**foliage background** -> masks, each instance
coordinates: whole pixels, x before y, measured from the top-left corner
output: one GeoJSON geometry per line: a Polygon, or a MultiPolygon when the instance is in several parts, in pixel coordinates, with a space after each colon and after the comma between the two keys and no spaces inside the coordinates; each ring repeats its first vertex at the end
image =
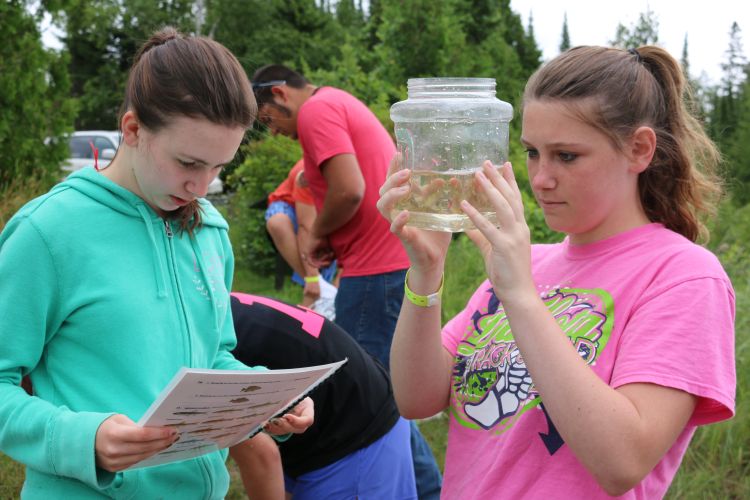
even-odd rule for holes
{"type": "MultiPolygon", "coordinates": [[[[440,76],[479,76],[496,78],[498,98],[512,103],[517,115],[511,123],[511,158],[525,196],[527,217],[535,242],[560,239],[545,227],[541,213],[531,197],[523,165],[525,153],[520,145],[519,99],[527,77],[541,64],[541,53],[535,41],[533,25],[522,26],[521,17],[510,8],[510,0],[370,0],[364,8],[362,0],[5,0],[0,4],[0,116],[0,229],[21,205],[61,179],[60,164],[68,154],[65,136],[76,129],[115,129],[128,68],[137,47],[157,28],[168,23],[186,32],[210,36],[231,48],[250,75],[261,65],[277,62],[299,69],[315,84],[342,87],[366,102],[390,131],[389,106],[406,97],[406,80],[411,77],[440,76]],[[38,26],[45,15],[64,33],[61,50],[44,48],[38,26]]],[[[706,87],[691,77],[687,45],[679,58],[695,92],[697,109],[708,131],[723,152],[728,195],[717,218],[711,221],[713,236],[708,246],[719,256],[734,284],[737,296],[736,353],[738,380],[736,419],[699,429],[668,496],[672,498],[750,498],[750,410],[748,402],[750,331],[750,250],[750,70],[742,47],[742,30],[736,22],[729,28],[731,41],[722,59],[724,74],[718,85],[706,87]]],[[[277,290],[272,276],[275,255],[262,223],[265,197],[285,176],[301,153],[297,143],[281,137],[271,137],[262,129],[250,130],[236,160],[222,174],[229,192],[216,202],[230,221],[232,240],[237,257],[236,288],[299,302],[302,291],[286,282],[277,290]]],[[[458,234],[450,247],[444,299],[444,321],[456,313],[484,275],[481,261],[467,238],[458,234]]],[[[619,25],[610,44],[627,48],[658,41],[658,18],[648,10],[631,26],[619,25]]],[[[23,468],[0,453],[0,499],[17,497],[23,478],[23,468]]],[[[445,417],[420,423],[441,463],[445,446],[445,417]]],[[[560,51],[570,47],[570,35],[566,21],[562,22],[560,51]]],[[[243,498],[237,477],[228,498],[243,498]]]]}

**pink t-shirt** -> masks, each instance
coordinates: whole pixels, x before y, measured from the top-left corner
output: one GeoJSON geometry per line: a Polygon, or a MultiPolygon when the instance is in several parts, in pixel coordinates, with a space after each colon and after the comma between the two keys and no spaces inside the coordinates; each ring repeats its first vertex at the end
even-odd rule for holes
{"type": "Polygon", "coordinates": [[[335,156],[349,153],[355,155],[365,182],[365,193],[361,204],[355,215],[346,224],[329,235],[329,241],[343,270],[343,276],[364,276],[384,273],[408,268],[408,258],[400,242],[390,231],[388,221],[381,216],[376,207],[380,188],[385,180],[389,164],[396,151],[393,141],[388,133],[375,116],[363,103],[347,92],[331,87],[322,87],[300,107],[297,122],[298,137],[304,152],[306,179],[310,186],[317,210],[320,212],[328,187],[320,168],[325,161],[335,156]]]}
{"type": "MultiPolygon", "coordinates": [[[[734,291],[716,256],[659,224],[650,224],[599,242],[578,246],[567,243],[534,246],[532,252],[534,279],[540,295],[574,346],[596,374],[614,388],[637,381],[681,389],[698,397],[698,405],[685,430],[650,474],[622,498],[660,499],[669,487],[697,425],[724,420],[734,415],[735,379],[734,346],[734,291]]],[[[443,346],[456,356],[451,390],[449,435],[442,498],[610,498],[569,450],[545,412],[514,341],[501,305],[486,280],[473,295],[466,308],[443,327],[443,346]]]]}

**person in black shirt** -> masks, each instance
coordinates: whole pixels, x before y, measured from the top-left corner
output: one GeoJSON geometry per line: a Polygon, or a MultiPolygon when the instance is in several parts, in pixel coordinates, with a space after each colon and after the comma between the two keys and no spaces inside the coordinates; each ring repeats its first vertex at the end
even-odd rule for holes
{"type": "MultiPolygon", "coordinates": [[[[348,360],[340,370],[310,393],[315,405],[315,421],[307,431],[278,444],[282,463],[286,490],[296,500],[308,498],[416,498],[408,422],[400,417],[393,396],[389,375],[383,366],[357,344],[344,330],[313,311],[265,297],[232,293],[231,304],[237,340],[233,354],[244,363],[278,369],[295,368],[348,360]]],[[[259,481],[268,483],[269,473],[252,465],[262,454],[267,453],[267,439],[261,447],[255,438],[233,447],[230,451],[241,472],[248,494],[259,481]]]]}

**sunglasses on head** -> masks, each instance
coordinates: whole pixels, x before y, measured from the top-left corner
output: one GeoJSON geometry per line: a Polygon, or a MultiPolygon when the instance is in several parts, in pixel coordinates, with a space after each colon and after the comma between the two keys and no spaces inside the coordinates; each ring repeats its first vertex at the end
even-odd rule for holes
{"type": "Polygon", "coordinates": [[[252,88],[254,92],[262,88],[264,88],[282,85],[286,84],[286,80],[270,80],[272,81],[264,82],[252,83],[252,88]]]}

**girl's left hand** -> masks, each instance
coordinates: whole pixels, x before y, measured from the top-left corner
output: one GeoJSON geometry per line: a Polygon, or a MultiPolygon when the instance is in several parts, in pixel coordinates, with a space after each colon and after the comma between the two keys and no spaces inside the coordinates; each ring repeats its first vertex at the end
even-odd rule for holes
{"type": "Polygon", "coordinates": [[[281,435],[293,433],[302,433],[308,429],[314,422],[314,405],[313,401],[310,397],[306,397],[295,406],[290,412],[283,415],[268,422],[264,428],[265,432],[275,435],[281,435]]]}
{"type": "Polygon", "coordinates": [[[525,220],[522,198],[512,170],[511,164],[507,161],[499,170],[487,160],[481,170],[474,175],[479,187],[496,211],[499,228],[482,215],[466,200],[461,201],[461,207],[479,231],[468,235],[478,247],[483,256],[488,277],[498,298],[505,302],[507,298],[517,297],[521,293],[536,292],[531,273],[531,257],[530,232],[525,220]]]}

